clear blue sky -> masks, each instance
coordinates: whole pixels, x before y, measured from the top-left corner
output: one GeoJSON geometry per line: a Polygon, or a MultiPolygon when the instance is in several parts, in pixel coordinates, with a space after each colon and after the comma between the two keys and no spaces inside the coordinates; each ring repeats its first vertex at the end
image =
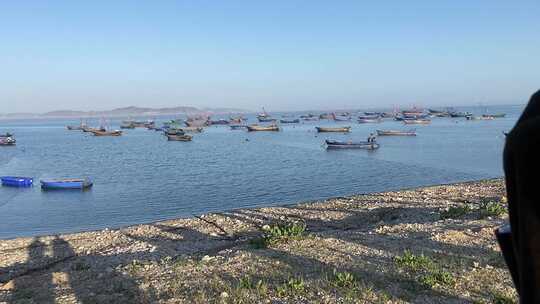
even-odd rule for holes
{"type": "Polygon", "coordinates": [[[1,1],[0,9],[0,112],[43,111],[62,109],[107,109],[129,105],[158,107],[180,105],[258,109],[264,105],[268,110],[353,108],[401,105],[444,105],[522,103],[540,86],[540,1],[476,1],[464,0],[442,1],[109,1],[1,1]]]}

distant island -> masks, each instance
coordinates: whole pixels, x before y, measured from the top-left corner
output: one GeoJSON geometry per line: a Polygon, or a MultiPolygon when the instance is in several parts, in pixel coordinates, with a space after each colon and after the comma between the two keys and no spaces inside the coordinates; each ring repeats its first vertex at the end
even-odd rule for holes
{"type": "Polygon", "coordinates": [[[4,114],[0,113],[0,119],[19,119],[68,118],[90,118],[94,117],[105,118],[135,116],[151,116],[174,115],[184,114],[187,115],[194,115],[206,113],[214,114],[237,113],[245,113],[250,111],[241,109],[229,108],[199,108],[188,106],[183,106],[164,108],[153,108],[129,106],[105,111],[86,111],[60,110],[43,113],[8,113],[4,114]]]}

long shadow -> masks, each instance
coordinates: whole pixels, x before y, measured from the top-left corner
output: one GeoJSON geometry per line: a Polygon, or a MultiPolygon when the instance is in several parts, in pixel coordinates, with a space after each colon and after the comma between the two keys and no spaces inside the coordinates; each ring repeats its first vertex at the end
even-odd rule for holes
{"type": "Polygon", "coordinates": [[[103,269],[91,269],[96,264],[115,264],[106,260],[114,259],[114,257],[94,255],[77,255],[71,245],[62,238],[55,237],[49,246],[37,238],[28,247],[28,259],[24,262],[0,269],[0,273],[4,274],[1,281],[10,285],[0,300],[9,303],[18,303],[30,301],[34,303],[55,303],[57,295],[72,297],[78,303],[94,303],[98,302],[119,303],[150,303],[152,295],[141,290],[134,279],[111,268],[109,272],[103,273],[103,269]]]}

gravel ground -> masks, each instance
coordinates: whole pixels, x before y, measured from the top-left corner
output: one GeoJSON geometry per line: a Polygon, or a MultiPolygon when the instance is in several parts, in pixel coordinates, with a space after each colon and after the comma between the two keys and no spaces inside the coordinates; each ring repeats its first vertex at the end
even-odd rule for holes
{"type": "Polygon", "coordinates": [[[0,241],[0,303],[516,303],[516,294],[493,233],[495,228],[507,221],[504,181],[497,179],[466,183],[336,198],[281,207],[236,210],[119,229],[0,241]]]}

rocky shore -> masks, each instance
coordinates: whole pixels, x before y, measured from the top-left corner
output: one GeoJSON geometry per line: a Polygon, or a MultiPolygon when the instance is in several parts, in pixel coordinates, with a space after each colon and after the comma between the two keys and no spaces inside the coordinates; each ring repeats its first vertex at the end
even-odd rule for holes
{"type": "Polygon", "coordinates": [[[338,198],[281,207],[236,210],[119,229],[0,241],[0,303],[515,303],[516,294],[493,233],[494,229],[507,221],[504,181],[499,179],[338,198]]]}

